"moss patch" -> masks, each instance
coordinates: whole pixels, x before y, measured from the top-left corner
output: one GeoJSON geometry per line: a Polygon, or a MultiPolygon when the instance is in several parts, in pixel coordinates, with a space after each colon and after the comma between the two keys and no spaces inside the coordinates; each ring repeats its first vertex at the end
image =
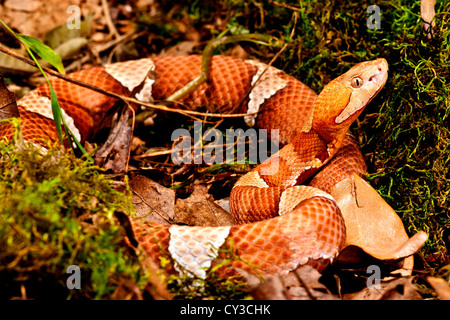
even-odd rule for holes
{"type": "Polygon", "coordinates": [[[121,283],[130,282],[140,286],[144,281],[136,258],[128,253],[124,240],[124,231],[115,216],[116,212],[130,212],[131,207],[128,199],[121,193],[114,191],[110,180],[102,174],[99,169],[83,159],[78,159],[66,150],[51,146],[46,153],[41,148],[31,144],[25,144],[19,139],[11,143],[0,143],[0,253],[0,272],[1,298],[25,297],[34,299],[63,298],[82,298],[97,299],[113,297],[121,283]],[[72,265],[78,266],[80,271],[80,289],[71,289],[67,287],[67,280],[72,284],[76,283],[73,270],[67,268],[72,265]]]}

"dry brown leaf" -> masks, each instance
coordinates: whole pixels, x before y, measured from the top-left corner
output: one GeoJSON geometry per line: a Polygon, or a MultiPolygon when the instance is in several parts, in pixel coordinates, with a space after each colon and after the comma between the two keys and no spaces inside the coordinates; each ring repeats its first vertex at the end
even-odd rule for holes
{"type": "Polygon", "coordinates": [[[164,187],[150,179],[140,175],[138,175],[131,180],[129,184],[132,194],[131,201],[135,208],[136,217],[140,217],[145,220],[153,222],[166,223],[173,221],[175,204],[175,191],[164,187]]]}
{"type": "Polygon", "coordinates": [[[202,226],[215,226],[232,225],[231,215],[213,201],[212,196],[208,194],[208,189],[206,185],[196,185],[191,195],[185,199],[175,199],[175,191],[167,188],[143,176],[139,175],[131,180],[129,184],[132,192],[133,192],[131,201],[135,208],[136,216],[141,217],[148,221],[163,223],[172,223],[202,226]]]}
{"type": "Polygon", "coordinates": [[[254,299],[261,300],[333,300],[338,298],[330,293],[326,287],[326,286],[319,282],[321,275],[316,269],[308,265],[303,265],[286,275],[269,277],[262,283],[261,283],[252,290],[251,294],[254,299]]]}
{"type": "Polygon", "coordinates": [[[169,56],[173,56],[188,55],[193,53],[193,51],[194,47],[198,45],[200,43],[197,41],[183,41],[169,48],[165,49],[162,50],[158,56],[162,57],[169,56]]]}
{"type": "Polygon", "coordinates": [[[65,23],[74,17],[74,12],[67,12],[69,5],[74,5],[78,7],[82,16],[86,16],[89,12],[102,10],[97,0],[72,0],[69,2],[57,0],[48,0],[44,1],[40,0],[7,0],[0,7],[0,15],[3,21],[11,27],[16,29],[21,33],[41,39],[43,39],[45,34],[50,30],[65,23]],[[42,22],[45,15],[45,23],[42,22]]]}
{"type": "MultiPolygon", "coordinates": [[[[135,209],[136,216],[132,217],[127,216],[128,226],[131,230],[131,226],[129,220],[137,217],[144,220],[161,223],[167,223],[173,219],[175,198],[175,191],[164,187],[145,176],[137,175],[128,183],[132,192],[131,201],[135,209]]],[[[137,253],[140,258],[140,263],[147,272],[147,284],[145,289],[154,299],[161,300],[165,300],[172,299],[172,295],[168,291],[165,280],[167,276],[164,269],[160,268],[152,259],[139,248],[131,231],[130,232],[128,243],[137,253]]],[[[139,299],[139,295],[135,295],[129,298],[139,299]]],[[[121,187],[119,191],[125,192],[125,188],[121,187]]],[[[121,293],[117,291],[117,296],[121,298],[121,293]]]]}
{"type": "Polygon", "coordinates": [[[450,283],[446,281],[442,278],[432,277],[430,276],[426,278],[427,282],[430,284],[437,294],[439,299],[444,300],[450,300],[450,283]]]}
{"type": "MultiPolygon", "coordinates": [[[[372,187],[368,183],[358,176],[354,175],[343,180],[333,187],[330,194],[335,198],[341,210],[345,220],[347,231],[347,237],[346,246],[350,250],[355,250],[352,246],[360,248],[366,253],[375,258],[381,260],[396,260],[407,258],[402,265],[401,275],[406,275],[411,274],[413,263],[412,257],[406,258],[417,252],[427,239],[427,234],[421,231],[409,238],[405,230],[402,222],[396,213],[372,187]]],[[[346,248],[339,257],[349,259],[353,254],[345,253],[346,248]]]]}
{"type": "Polygon", "coordinates": [[[132,127],[128,121],[131,113],[128,109],[124,109],[119,116],[119,112],[113,116],[113,124],[106,142],[103,145],[95,154],[94,158],[96,164],[102,167],[106,170],[111,170],[114,172],[123,172],[127,171],[129,157],[129,153],[132,137],[132,127]]]}
{"type": "Polygon", "coordinates": [[[15,94],[9,90],[8,89],[5,84],[4,80],[1,76],[0,79],[0,120],[12,118],[10,117],[18,117],[19,115],[18,109],[17,107],[15,94]]]}
{"type": "Polygon", "coordinates": [[[377,285],[369,286],[360,291],[353,293],[348,294],[344,294],[343,299],[346,300],[418,300],[422,299],[418,291],[418,289],[412,282],[413,277],[402,277],[402,278],[386,281],[382,281],[377,285]]]}
{"type": "Polygon", "coordinates": [[[187,199],[177,199],[175,206],[175,221],[178,223],[183,223],[188,225],[207,226],[217,226],[232,225],[232,220],[230,214],[223,209],[213,201],[211,195],[208,194],[208,186],[201,184],[203,185],[195,185],[192,193],[187,199]]]}

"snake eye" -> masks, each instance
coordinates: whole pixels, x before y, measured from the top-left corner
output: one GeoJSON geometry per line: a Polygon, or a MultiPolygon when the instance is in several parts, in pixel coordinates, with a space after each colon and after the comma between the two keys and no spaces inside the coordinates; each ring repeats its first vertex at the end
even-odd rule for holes
{"type": "Polygon", "coordinates": [[[352,79],[350,85],[354,88],[360,88],[363,84],[363,80],[360,78],[358,77],[356,77],[352,79]]]}

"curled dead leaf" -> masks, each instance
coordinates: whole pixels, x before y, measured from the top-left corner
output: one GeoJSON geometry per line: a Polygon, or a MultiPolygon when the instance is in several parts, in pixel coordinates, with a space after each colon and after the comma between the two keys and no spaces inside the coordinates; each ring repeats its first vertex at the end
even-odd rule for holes
{"type": "Polygon", "coordinates": [[[335,198],[342,212],[346,224],[347,232],[346,248],[341,253],[338,258],[341,262],[347,263],[360,263],[364,256],[355,252],[358,248],[377,260],[388,261],[393,261],[397,264],[398,260],[405,259],[402,264],[398,272],[403,275],[410,275],[413,267],[413,260],[411,256],[418,251],[425,242],[428,236],[425,232],[421,231],[409,238],[404,228],[402,221],[396,213],[372,187],[368,183],[358,176],[354,175],[343,180],[334,186],[331,191],[331,195],[335,198]]]}

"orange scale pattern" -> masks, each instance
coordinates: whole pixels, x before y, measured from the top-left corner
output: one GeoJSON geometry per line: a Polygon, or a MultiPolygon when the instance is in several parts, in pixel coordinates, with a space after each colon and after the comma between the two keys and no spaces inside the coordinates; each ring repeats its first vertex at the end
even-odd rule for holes
{"type": "Polygon", "coordinates": [[[329,193],[332,187],[347,177],[356,174],[361,176],[365,174],[367,170],[367,167],[360,149],[355,139],[348,135],[346,135],[340,148],[332,160],[318,173],[314,177],[309,184],[310,186],[318,188],[329,193]]]}
{"type": "MultiPolygon", "coordinates": [[[[252,78],[256,71],[256,67],[247,64],[242,60],[230,57],[214,56],[211,61],[210,80],[209,84],[204,83],[194,91],[182,99],[182,103],[190,109],[197,109],[200,107],[205,107],[212,112],[230,112],[245,96],[250,87],[252,78]]],[[[167,57],[154,58],[155,68],[157,78],[154,86],[153,95],[155,99],[162,99],[167,97],[184,86],[200,74],[201,68],[201,56],[191,56],[167,57]]]]}
{"type": "Polygon", "coordinates": [[[277,157],[271,157],[253,170],[258,171],[262,179],[271,187],[288,187],[301,184],[314,174],[328,157],[327,146],[325,142],[321,139],[317,133],[311,132],[306,133],[300,133],[286,146],[280,150],[277,157]],[[270,171],[272,174],[264,174],[264,170],[270,171]],[[270,167],[276,170],[266,169],[270,167]]]}
{"type": "Polygon", "coordinates": [[[282,188],[261,188],[248,186],[244,187],[236,186],[238,187],[233,188],[232,194],[230,198],[230,211],[232,212],[233,224],[241,224],[254,222],[275,217],[278,215],[278,206],[282,191],[282,188]]]}
{"type": "Polygon", "coordinates": [[[170,225],[167,225],[138,220],[131,220],[134,236],[137,242],[149,258],[150,257],[159,267],[161,264],[161,259],[164,258],[172,262],[165,266],[167,272],[171,274],[175,273],[173,260],[168,250],[170,238],[170,233],[169,231],[170,225]]]}
{"type": "MultiPolygon", "coordinates": [[[[278,274],[292,270],[299,265],[310,264],[321,271],[335,258],[345,243],[345,224],[339,209],[333,200],[322,197],[315,197],[303,201],[290,213],[268,220],[232,227],[230,233],[233,245],[240,257],[251,265],[255,265],[262,274],[278,274]]],[[[241,268],[251,273],[253,268],[240,262],[233,262],[233,267],[241,268]]]]}
{"type": "MultiPolygon", "coordinates": [[[[108,112],[115,104],[117,100],[89,89],[58,79],[51,80],[52,86],[56,93],[59,102],[61,106],[74,121],[83,139],[91,137],[103,126],[109,125],[102,122],[108,112]]],[[[97,67],[90,69],[84,70],[72,73],[70,77],[93,85],[103,89],[127,96],[130,92],[106,72],[104,67],[97,67]]],[[[44,85],[34,90],[41,96],[50,97],[50,91],[48,85],[44,85]]]]}
{"type": "Polygon", "coordinates": [[[14,132],[14,128],[12,124],[10,123],[4,122],[6,123],[0,123],[0,140],[3,140],[12,141],[14,132]]]}
{"type": "MultiPolygon", "coordinates": [[[[25,141],[32,141],[37,143],[41,142],[56,141],[58,140],[58,136],[56,131],[53,120],[43,116],[37,113],[27,111],[27,110],[20,106],[18,107],[21,117],[21,121],[22,135],[25,141]]],[[[10,142],[12,137],[13,132],[12,127],[7,128],[3,125],[0,129],[4,127],[5,131],[4,132],[0,131],[0,137],[7,137],[10,142]]]]}
{"type": "Polygon", "coordinates": [[[294,138],[308,121],[312,115],[312,111],[317,94],[310,88],[291,76],[283,75],[288,81],[287,87],[279,91],[263,104],[256,120],[257,127],[262,128],[266,128],[279,129],[280,146],[284,146],[294,138]]]}

